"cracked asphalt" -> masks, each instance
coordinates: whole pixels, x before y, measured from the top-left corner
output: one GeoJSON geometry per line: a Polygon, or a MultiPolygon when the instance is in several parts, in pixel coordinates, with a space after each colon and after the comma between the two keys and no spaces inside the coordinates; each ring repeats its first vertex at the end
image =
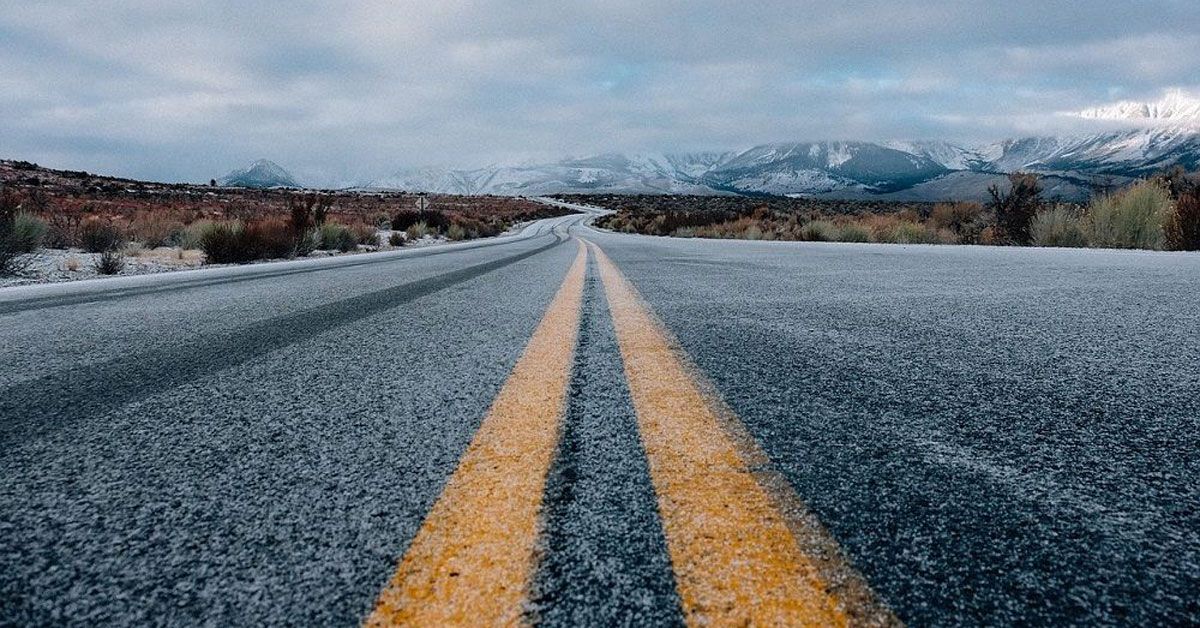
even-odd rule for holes
{"type": "MultiPolygon", "coordinates": [[[[0,293],[0,625],[355,625],[367,616],[510,373],[577,254],[567,231],[598,244],[641,294],[682,349],[879,598],[903,621],[914,625],[1200,624],[1200,290],[1200,255],[1150,252],[678,240],[598,232],[569,216],[485,245],[357,260],[355,264],[223,271],[138,284],[0,293]]],[[[585,281],[581,324],[559,444],[546,484],[542,533],[525,616],[539,625],[679,624],[684,620],[611,319],[592,261],[585,281]]]]}

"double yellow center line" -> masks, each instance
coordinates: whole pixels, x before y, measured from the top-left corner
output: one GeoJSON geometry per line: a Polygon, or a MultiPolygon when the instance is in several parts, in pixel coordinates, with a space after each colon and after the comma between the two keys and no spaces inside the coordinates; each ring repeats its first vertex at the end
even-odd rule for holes
{"type": "MultiPolygon", "coordinates": [[[[896,623],[861,583],[847,588],[845,581],[861,582],[848,568],[826,555],[837,547],[824,535],[819,543],[804,537],[804,548],[818,547],[823,557],[804,552],[798,538],[814,528],[797,525],[773,488],[753,469],[754,454],[729,424],[732,414],[706,388],[640,296],[598,246],[588,243],[599,269],[615,328],[685,617],[689,625],[846,625],[852,623],[896,623]],[[849,599],[842,599],[826,584],[832,571],[849,599]],[[847,605],[875,608],[870,614],[847,605]]],[[[440,497],[428,515],[365,624],[370,625],[510,625],[524,623],[527,594],[536,566],[542,495],[560,434],[578,332],[587,253],[582,243],[567,276],[440,497]]]]}

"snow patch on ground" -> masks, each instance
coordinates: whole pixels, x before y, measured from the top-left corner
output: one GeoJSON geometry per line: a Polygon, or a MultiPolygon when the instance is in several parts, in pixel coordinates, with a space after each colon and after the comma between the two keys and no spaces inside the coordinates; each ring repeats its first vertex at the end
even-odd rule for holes
{"type": "MultiPolygon", "coordinates": [[[[106,277],[96,270],[96,263],[102,254],[86,252],[80,249],[42,249],[23,258],[24,268],[14,276],[0,276],[0,288],[28,285],[77,281],[106,277]]],[[[123,270],[111,277],[143,275],[194,269],[232,266],[236,264],[205,264],[203,251],[185,250],[178,247],[161,247],[156,249],[128,251],[124,258],[125,264],[123,270]]],[[[298,257],[293,260],[351,255],[397,248],[389,246],[360,246],[358,251],[345,252],[318,250],[305,257],[298,257]]],[[[451,241],[443,236],[426,236],[417,240],[406,242],[405,247],[420,248],[445,244],[451,241]]],[[[384,243],[391,231],[380,231],[384,243]]],[[[250,264],[288,260],[271,260],[258,260],[250,264]]],[[[508,235],[521,229],[515,227],[502,235],[508,235]]]]}

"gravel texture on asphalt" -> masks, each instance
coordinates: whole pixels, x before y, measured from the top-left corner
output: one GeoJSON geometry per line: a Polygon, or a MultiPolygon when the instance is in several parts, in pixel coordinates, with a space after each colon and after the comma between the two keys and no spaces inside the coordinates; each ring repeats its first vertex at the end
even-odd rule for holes
{"type": "MultiPolygon", "coordinates": [[[[96,364],[91,370],[110,381],[121,401],[108,402],[104,388],[69,375],[26,383],[4,397],[41,389],[17,415],[4,406],[5,445],[0,460],[0,624],[90,623],[135,625],[250,624],[353,625],[368,612],[523,348],[575,254],[575,248],[537,240],[482,251],[437,257],[443,275],[508,258],[485,273],[470,273],[413,294],[391,277],[404,266],[383,265],[324,280],[343,299],[300,294],[264,304],[262,294],[278,294],[276,282],[314,278],[305,274],[203,289],[191,298],[213,298],[207,311],[191,313],[189,334],[148,338],[132,349],[159,370],[143,372],[124,359],[96,364]],[[253,306],[280,314],[287,325],[237,324],[237,317],[253,306]],[[59,387],[57,398],[46,386],[52,381],[59,387]],[[125,378],[148,378],[144,386],[125,378]]],[[[150,319],[163,294],[104,305],[129,313],[141,307],[150,319]]],[[[133,324],[126,316],[98,318],[96,333],[133,324]]],[[[73,307],[42,311],[42,320],[76,313],[73,307]]]]}
{"type": "Polygon", "coordinates": [[[641,291],[798,493],[818,515],[880,596],[913,625],[1010,624],[1195,624],[1200,613],[1200,374],[1200,255],[1143,252],[916,246],[726,242],[592,234],[586,236],[600,244],[641,291]]]}
{"type": "Polygon", "coordinates": [[[580,331],[568,407],[557,457],[547,482],[541,560],[533,587],[530,617],[538,626],[684,625],[645,455],[638,437],[638,429],[606,300],[592,259],[585,287],[580,331]]]}
{"type": "MultiPolygon", "coordinates": [[[[1200,624],[1200,271],[1200,255],[1145,252],[680,240],[576,230],[600,245],[633,283],[763,450],[882,599],[911,625],[1200,624]]],[[[548,233],[579,218],[541,222],[520,237],[494,244],[397,255],[138,277],[0,292],[0,624],[236,624],[355,625],[369,612],[536,327],[577,251],[548,233]]],[[[544,623],[678,623],[679,607],[607,307],[591,272],[564,436],[546,493],[543,553],[529,612],[544,623]]]]}

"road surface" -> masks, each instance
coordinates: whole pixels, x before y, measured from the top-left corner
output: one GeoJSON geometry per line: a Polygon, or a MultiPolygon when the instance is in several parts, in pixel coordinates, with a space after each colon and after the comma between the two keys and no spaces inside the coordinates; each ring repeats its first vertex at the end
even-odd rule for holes
{"type": "Polygon", "coordinates": [[[515,237],[437,249],[0,292],[0,625],[288,624],[321,625],[528,622],[547,625],[728,623],[893,624],[1196,624],[1200,611],[1200,256],[1143,252],[684,240],[600,233],[575,216],[541,222],[515,237]]]}

